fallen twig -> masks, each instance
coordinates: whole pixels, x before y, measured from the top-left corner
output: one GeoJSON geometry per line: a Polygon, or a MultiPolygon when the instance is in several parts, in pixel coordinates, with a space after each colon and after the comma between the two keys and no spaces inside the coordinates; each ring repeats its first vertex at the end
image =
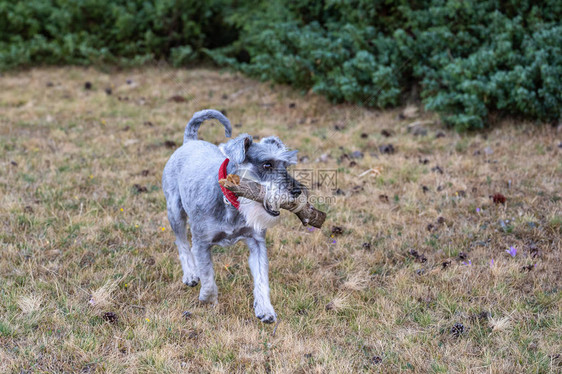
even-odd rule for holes
{"type": "MultiPolygon", "coordinates": [[[[280,207],[294,213],[305,226],[309,225],[320,229],[326,218],[326,213],[318,210],[308,202],[308,195],[306,191],[297,198],[280,201],[280,207]]],[[[239,197],[244,197],[259,202],[263,203],[266,193],[265,188],[258,183],[247,179],[241,179],[236,175],[229,174],[226,179],[218,180],[221,185],[231,191],[239,197]]]]}

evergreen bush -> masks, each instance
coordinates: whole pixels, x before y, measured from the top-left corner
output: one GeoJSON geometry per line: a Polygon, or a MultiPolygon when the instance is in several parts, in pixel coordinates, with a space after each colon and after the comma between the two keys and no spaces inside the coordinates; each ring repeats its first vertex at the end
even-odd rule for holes
{"type": "Polygon", "coordinates": [[[337,102],[344,101],[366,106],[385,107],[399,105],[403,95],[415,85],[420,87],[421,98],[427,109],[439,112],[446,123],[460,130],[483,128],[487,123],[490,112],[544,121],[560,120],[562,104],[562,3],[558,0],[532,1],[522,0],[397,0],[294,0],[251,1],[247,0],[34,0],[22,1],[0,0],[0,68],[5,69],[42,64],[91,64],[108,63],[128,65],[164,58],[178,67],[208,56],[219,64],[230,66],[261,79],[290,84],[305,91],[311,89],[337,102]]]}

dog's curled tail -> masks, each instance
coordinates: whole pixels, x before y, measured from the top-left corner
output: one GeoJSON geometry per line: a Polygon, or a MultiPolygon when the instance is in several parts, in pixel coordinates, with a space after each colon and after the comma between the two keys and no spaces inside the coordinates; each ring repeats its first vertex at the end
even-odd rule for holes
{"type": "Polygon", "coordinates": [[[229,120],[220,112],[216,110],[211,109],[207,109],[195,113],[191,119],[188,123],[185,129],[184,138],[184,144],[189,140],[197,140],[198,131],[201,124],[205,121],[209,119],[216,119],[224,126],[225,130],[225,137],[230,138],[231,136],[232,128],[229,120]]]}

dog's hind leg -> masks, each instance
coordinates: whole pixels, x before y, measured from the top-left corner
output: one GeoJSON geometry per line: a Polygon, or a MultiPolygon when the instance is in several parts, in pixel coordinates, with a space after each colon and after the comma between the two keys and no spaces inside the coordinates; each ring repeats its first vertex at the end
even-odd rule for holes
{"type": "Polygon", "coordinates": [[[215,282],[215,276],[211,256],[211,248],[210,244],[197,240],[193,237],[193,247],[192,251],[196,261],[199,274],[201,281],[201,286],[199,298],[200,301],[210,303],[217,303],[218,299],[218,288],[215,282]]]}
{"type": "Polygon", "coordinates": [[[178,248],[179,257],[183,272],[182,282],[191,287],[196,286],[199,282],[199,278],[197,275],[197,269],[194,257],[190,249],[190,246],[187,238],[186,221],[187,216],[181,205],[181,202],[178,197],[177,201],[168,201],[168,218],[177,240],[175,242],[178,248]]]}
{"type": "Polygon", "coordinates": [[[265,323],[272,323],[276,321],[277,317],[270,300],[270,293],[268,275],[268,264],[267,251],[264,237],[259,237],[255,238],[249,238],[245,240],[250,251],[249,260],[249,265],[254,281],[254,307],[256,317],[265,323]]]}

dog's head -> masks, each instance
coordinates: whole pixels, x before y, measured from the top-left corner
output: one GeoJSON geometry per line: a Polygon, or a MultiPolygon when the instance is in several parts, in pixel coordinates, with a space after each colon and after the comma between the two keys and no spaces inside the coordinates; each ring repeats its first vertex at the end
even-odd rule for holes
{"type": "Polygon", "coordinates": [[[240,199],[241,203],[240,210],[245,216],[249,224],[257,228],[263,228],[271,226],[278,221],[280,202],[284,199],[297,198],[303,191],[304,187],[289,174],[287,167],[297,163],[297,150],[288,150],[281,140],[275,136],[267,137],[258,142],[254,142],[251,136],[247,134],[243,134],[219,146],[219,148],[223,153],[236,167],[235,173],[244,178],[252,179],[266,187],[266,197],[263,206],[247,199],[240,199]]]}

